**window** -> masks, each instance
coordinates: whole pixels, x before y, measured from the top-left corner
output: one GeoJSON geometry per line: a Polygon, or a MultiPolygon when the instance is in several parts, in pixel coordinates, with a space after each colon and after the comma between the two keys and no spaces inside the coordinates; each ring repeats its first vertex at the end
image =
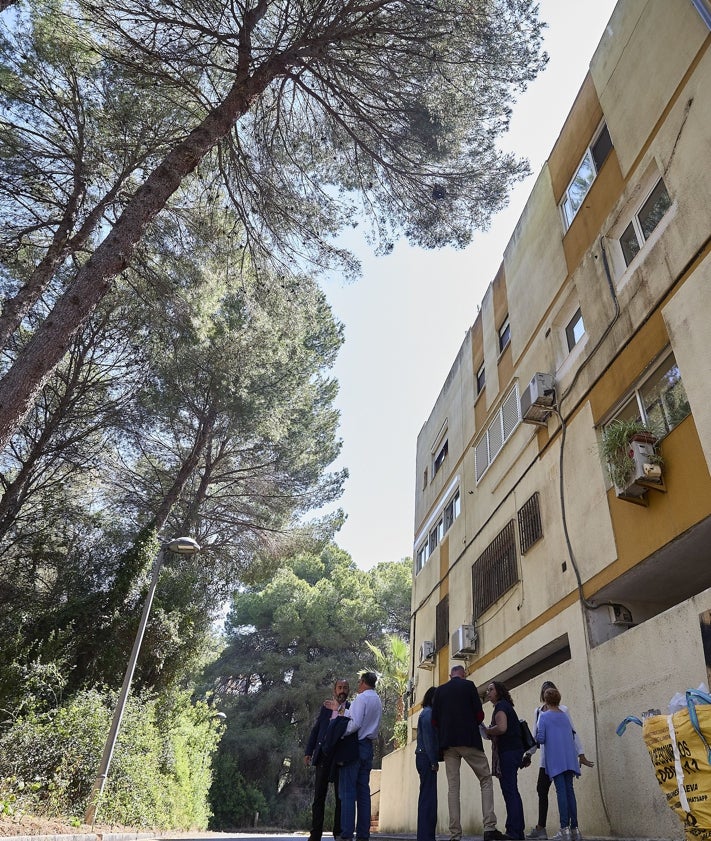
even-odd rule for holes
{"type": "Polygon", "coordinates": [[[473,610],[473,619],[477,619],[507,591],[517,583],[518,575],[514,522],[511,520],[477,559],[472,566],[473,610]]]}
{"type": "Polygon", "coordinates": [[[488,467],[500,451],[505,443],[521,421],[518,388],[517,382],[508,394],[489,425],[478,442],[475,446],[475,471],[477,483],[479,481],[488,467]]]}
{"type": "Polygon", "coordinates": [[[508,314],[499,330],[499,352],[502,352],[505,348],[510,342],[510,324],[508,314]]]}
{"type": "Polygon", "coordinates": [[[429,549],[429,542],[427,539],[424,544],[420,548],[417,553],[416,560],[416,573],[419,573],[424,566],[428,559],[430,554],[429,549]]]}
{"type": "Polygon", "coordinates": [[[476,374],[476,394],[479,395],[483,390],[485,386],[485,368],[483,362],[476,374]]]}
{"type": "Polygon", "coordinates": [[[691,0],[694,6],[708,28],[711,29],[711,0],[691,0]]]}
{"type": "Polygon", "coordinates": [[[668,353],[635,390],[614,417],[624,420],[641,420],[647,424],[657,437],[662,438],[691,413],[690,407],[679,371],[673,353],[668,353]]]}
{"type": "Polygon", "coordinates": [[[444,442],[436,454],[433,461],[433,477],[435,476],[442,465],[448,453],[448,441],[446,438],[444,442]]]}
{"type": "Polygon", "coordinates": [[[632,261],[642,248],[644,244],[661,220],[672,203],[662,178],[655,186],[651,193],[642,205],[620,237],[620,243],[626,265],[629,266],[632,261]]]}
{"type": "Polygon", "coordinates": [[[601,129],[588,149],[565,193],[560,205],[566,231],[568,229],[581,206],[597,174],[612,148],[612,142],[606,125],[604,123],[601,129]]]}
{"type": "Polygon", "coordinates": [[[445,532],[449,529],[454,521],[459,515],[461,511],[461,499],[459,490],[457,490],[454,495],[449,501],[445,507],[444,514],[444,528],[445,532]]]}
{"type": "Polygon", "coordinates": [[[539,502],[539,495],[536,491],[526,502],[518,512],[518,517],[520,552],[523,555],[543,536],[539,502]]]}
{"type": "Polygon", "coordinates": [[[454,522],[461,513],[461,499],[459,487],[445,504],[441,515],[436,520],[435,524],[429,531],[416,553],[416,573],[420,572],[430,556],[454,522]]]}
{"type": "Polygon", "coordinates": [[[565,329],[568,351],[571,351],[584,335],[585,331],[581,310],[579,307],[573,317],[567,325],[565,329]]]}
{"type": "Polygon", "coordinates": [[[435,650],[439,651],[449,643],[449,617],[448,594],[436,605],[435,630],[435,650]]]}

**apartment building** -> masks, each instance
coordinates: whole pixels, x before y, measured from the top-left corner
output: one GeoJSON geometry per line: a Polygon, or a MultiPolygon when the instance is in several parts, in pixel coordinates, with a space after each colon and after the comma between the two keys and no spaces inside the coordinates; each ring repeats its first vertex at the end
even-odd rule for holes
{"type": "MultiPolygon", "coordinates": [[[[706,682],[711,655],[711,293],[711,18],[706,0],[620,0],[608,24],[574,104],[545,165],[417,443],[416,517],[413,551],[411,736],[426,688],[446,681],[452,662],[462,663],[478,688],[497,678],[509,685],[520,716],[531,720],[542,680],[551,678],[560,688],[594,767],[576,783],[582,831],[600,835],[682,837],[681,829],[659,789],[639,729],[618,738],[614,728],[629,714],[666,706],[673,693],[706,682]],[[619,420],[644,422],[655,438],[631,442],[632,471],[612,482],[603,453],[606,431],[619,420]]],[[[412,741],[383,761],[380,831],[415,830],[418,783],[412,741]]],[[[482,831],[475,776],[463,768],[463,815],[466,834],[482,831]]],[[[528,825],[536,824],[536,764],[518,775],[528,825]]],[[[440,774],[439,832],[447,832],[446,779],[440,774]]],[[[556,826],[557,810],[552,796],[549,828],[556,826]]],[[[505,810],[497,788],[497,811],[502,826],[505,810]]]]}

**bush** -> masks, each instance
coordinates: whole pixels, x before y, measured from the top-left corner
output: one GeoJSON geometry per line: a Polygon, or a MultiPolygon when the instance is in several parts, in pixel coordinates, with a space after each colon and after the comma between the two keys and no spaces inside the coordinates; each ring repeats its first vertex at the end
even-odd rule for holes
{"type": "MultiPolygon", "coordinates": [[[[220,736],[220,726],[205,703],[192,704],[187,693],[176,693],[166,698],[131,698],[127,704],[105,790],[99,808],[100,821],[107,823],[174,829],[206,829],[210,814],[207,797],[211,782],[211,761],[220,736]]],[[[0,797],[12,798],[12,809],[79,819],[83,817],[109,729],[115,696],[90,689],[78,694],[66,704],[49,712],[30,711],[16,720],[0,738],[0,779],[5,778],[0,797]]]]}

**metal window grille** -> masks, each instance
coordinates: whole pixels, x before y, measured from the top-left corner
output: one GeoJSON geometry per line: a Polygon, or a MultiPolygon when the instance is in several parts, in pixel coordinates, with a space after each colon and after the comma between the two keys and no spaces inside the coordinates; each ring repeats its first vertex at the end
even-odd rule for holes
{"type": "Polygon", "coordinates": [[[518,518],[520,549],[522,555],[526,554],[530,547],[543,537],[542,525],[540,512],[539,499],[539,495],[536,491],[524,504],[518,512],[518,518]]]}
{"type": "Polygon", "coordinates": [[[448,594],[436,605],[435,649],[438,651],[448,644],[449,640],[449,617],[448,594]]]}
{"type": "Polygon", "coordinates": [[[473,604],[473,615],[476,620],[509,589],[517,583],[518,576],[514,521],[511,520],[476,560],[472,568],[473,604]]]}

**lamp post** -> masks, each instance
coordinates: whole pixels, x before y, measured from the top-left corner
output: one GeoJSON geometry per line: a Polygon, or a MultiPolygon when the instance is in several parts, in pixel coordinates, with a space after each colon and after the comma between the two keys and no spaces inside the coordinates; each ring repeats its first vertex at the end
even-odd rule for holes
{"type": "Polygon", "coordinates": [[[85,815],[84,822],[93,826],[101,796],[106,782],[114,748],[128,697],[135,668],[149,616],[164,556],[166,550],[179,554],[190,555],[199,552],[201,547],[196,541],[188,537],[178,537],[161,546],[153,565],[151,581],[121,689],[114,712],[111,725],[104,748],[98,772],[91,791],[85,815]]]}

